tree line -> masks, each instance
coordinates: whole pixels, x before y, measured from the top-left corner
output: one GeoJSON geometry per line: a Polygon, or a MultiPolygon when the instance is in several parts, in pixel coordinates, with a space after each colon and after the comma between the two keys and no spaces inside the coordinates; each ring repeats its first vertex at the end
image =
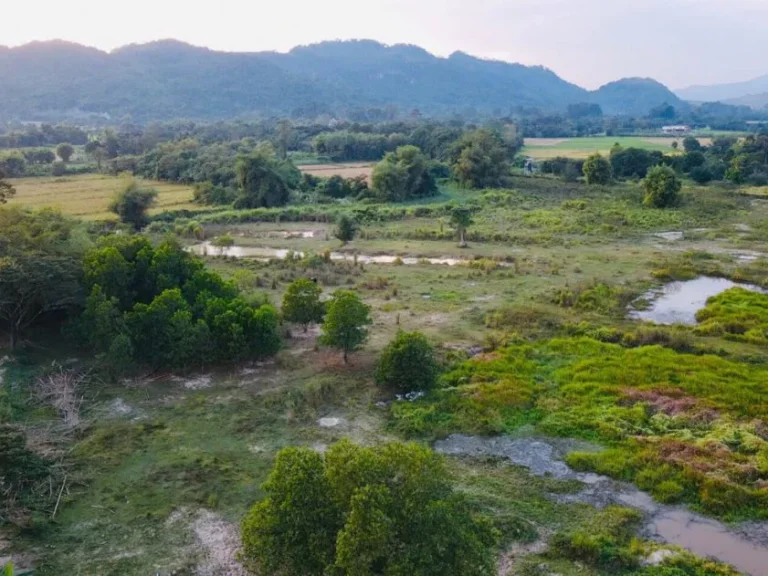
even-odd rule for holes
{"type": "Polygon", "coordinates": [[[659,151],[650,151],[633,147],[623,147],[617,144],[611,150],[607,158],[594,156],[587,161],[563,157],[558,157],[543,161],[540,166],[542,173],[555,175],[569,181],[575,181],[583,175],[588,183],[605,185],[614,180],[639,180],[645,178],[651,169],[661,166],[668,168],[678,175],[685,175],[698,184],[704,185],[714,181],[730,182],[737,185],[768,186],[768,131],[762,131],[742,139],[727,137],[716,137],[710,145],[702,145],[698,138],[690,136],[683,139],[681,153],[665,154],[659,151]]]}

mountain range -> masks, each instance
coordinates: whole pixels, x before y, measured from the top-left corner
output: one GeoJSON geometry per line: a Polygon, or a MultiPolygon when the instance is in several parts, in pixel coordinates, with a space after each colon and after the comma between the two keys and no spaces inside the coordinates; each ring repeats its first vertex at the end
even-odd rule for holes
{"type": "Polygon", "coordinates": [[[109,53],[64,41],[36,42],[14,48],[0,47],[0,120],[58,120],[99,114],[110,118],[146,121],[184,118],[209,120],[255,115],[288,114],[298,117],[314,117],[320,114],[340,115],[351,110],[393,106],[409,114],[414,108],[426,115],[445,116],[457,113],[507,113],[514,107],[536,108],[547,111],[564,111],[570,103],[598,103],[606,114],[646,115],[650,109],[665,103],[683,107],[685,103],[665,86],[651,79],[622,79],[592,92],[564,80],[547,68],[480,59],[458,51],[444,59],[414,45],[385,45],[368,40],[326,42],[296,48],[287,53],[268,52],[252,53],[219,52],[171,40],[122,47],[109,53]]]}
{"type": "Polygon", "coordinates": [[[759,109],[768,105],[768,74],[748,81],[711,85],[692,86],[675,92],[680,98],[691,101],[721,102],[736,105],[744,105],[759,109]]]}

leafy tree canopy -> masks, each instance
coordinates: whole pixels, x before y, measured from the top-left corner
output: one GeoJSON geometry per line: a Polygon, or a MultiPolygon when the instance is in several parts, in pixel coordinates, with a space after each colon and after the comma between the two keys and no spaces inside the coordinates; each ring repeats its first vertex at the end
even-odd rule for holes
{"type": "Polygon", "coordinates": [[[422,333],[400,331],[384,350],[377,363],[375,371],[375,378],[378,385],[390,387],[402,393],[417,391],[427,391],[435,387],[440,368],[435,356],[433,347],[422,333]]]}
{"type": "Polygon", "coordinates": [[[485,129],[481,129],[462,136],[453,147],[451,155],[451,165],[458,182],[464,187],[477,189],[503,186],[509,174],[510,166],[508,159],[509,154],[501,135],[497,132],[485,129]]]}
{"type": "Polygon", "coordinates": [[[346,244],[352,241],[358,232],[358,227],[356,221],[346,214],[342,214],[338,219],[334,231],[334,236],[344,244],[346,244]]]}
{"type": "Polygon", "coordinates": [[[388,153],[384,158],[374,169],[372,177],[374,191],[379,199],[391,202],[398,202],[433,195],[437,192],[436,184],[429,170],[429,160],[415,145],[399,147],[395,152],[388,153]]]}
{"type": "Polygon", "coordinates": [[[591,185],[606,185],[610,183],[613,178],[613,171],[610,161],[598,153],[596,153],[587,158],[583,167],[583,172],[587,183],[591,185]]]}
{"type": "Polygon", "coordinates": [[[333,445],[324,456],[306,448],[286,448],[278,454],[274,467],[263,487],[268,497],[254,507],[242,522],[243,551],[247,562],[260,574],[289,576],[364,575],[481,576],[495,574],[494,546],[498,536],[488,521],[473,510],[462,496],[453,491],[442,458],[426,448],[413,444],[392,443],[374,448],[363,448],[346,441],[333,445]]]}
{"type": "Polygon", "coordinates": [[[301,278],[291,283],[288,288],[283,298],[282,308],[283,318],[290,322],[294,322],[302,326],[305,332],[310,324],[321,321],[324,313],[324,306],[320,299],[322,289],[317,283],[305,278],[301,278]]]}
{"type": "Polygon", "coordinates": [[[73,155],[75,150],[71,144],[67,143],[60,143],[56,149],[56,153],[63,162],[68,163],[73,155]]]}
{"type": "Polygon", "coordinates": [[[363,303],[356,292],[346,290],[337,290],[327,305],[327,310],[321,339],[324,344],[342,350],[346,363],[348,357],[348,353],[359,349],[367,339],[368,335],[367,326],[372,323],[370,316],[370,307],[363,303]]]}
{"type": "Polygon", "coordinates": [[[644,204],[658,208],[665,208],[673,206],[677,203],[682,184],[677,177],[675,173],[671,168],[663,166],[657,166],[650,171],[643,182],[643,187],[645,191],[644,204]]]}
{"type": "Polygon", "coordinates": [[[285,205],[288,201],[291,190],[297,187],[301,179],[301,174],[289,159],[278,159],[272,146],[260,146],[252,154],[241,156],[238,160],[236,166],[236,178],[240,193],[235,203],[235,208],[246,208],[273,207],[285,205]]]}
{"type": "Polygon", "coordinates": [[[125,223],[130,224],[136,229],[140,229],[147,224],[147,212],[156,202],[157,194],[156,190],[141,185],[138,180],[130,176],[126,176],[120,188],[117,192],[108,209],[118,215],[121,221],[125,223]]]}

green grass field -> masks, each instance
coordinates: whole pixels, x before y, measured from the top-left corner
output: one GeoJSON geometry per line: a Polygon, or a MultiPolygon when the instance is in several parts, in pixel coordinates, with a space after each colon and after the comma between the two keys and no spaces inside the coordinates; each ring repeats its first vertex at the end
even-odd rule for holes
{"type": "Polygon", "coordinates": [[[575,158],[585,158],[594,153],[608,154],[613,145],[618,143],[623,147],[634,147],[649,150],[656,150],[668,153],[675,152],[671,144],[676,141],[682,146],[682,138],[644,137],[585,137],[583,138],[526,138],[523,153],[537,159],[547,159],[559,156],[575,158]]]}
{"type": "MultiPolygon", "coordinates": [[[[102,220],[113,219],[117,217],[108,211],[108,206],[115,192],[120,186],[121,181],[119,177],[100,174],[88,174],[73,176],[27,178],[15,179],[11,181],[17,192],[11,203],[19,204],[35,208],[50,207],[59,207],[64,214],[91,220],[102,220]]],[[[191,209],[200,210],[200,206],[192,203],[192,190],[190,186],[162,182],[146,181],[145,183],[158,191],[158,201],[151,213],[169,210],[191,209]]]]}

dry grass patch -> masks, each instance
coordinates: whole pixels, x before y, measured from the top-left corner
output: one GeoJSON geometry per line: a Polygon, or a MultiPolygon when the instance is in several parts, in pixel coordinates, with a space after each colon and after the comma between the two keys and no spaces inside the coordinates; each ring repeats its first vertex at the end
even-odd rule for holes
{"type": "Polygon", "coordinates": [[[352,178],[360,176],[365,176],[370,185],[374,165],[371,163],[345,163],[343,164],[327,164],[300,166],[299,169],[303,172],[318,177],[328,178],[337,175],[346,178],[352,178]]]}
{"type": "MultiPolygon", "coordinates": [[[[51,207],[59,207],[64,214],[94,220],[116,219],[116,216],[108,211],[108,206],[115,192],[120,186],[121,181],[119,177],[100,174],[88,174],[75,176],[26,178],[16,179],[11,181],[17,192],[11,203],[16,203],[34,208],[51,207]]],[[[141,180],[141,184],[153,187],[158,191],[158,202],[151,212],[155,213],[169,210],[190,209],[200,210],[200,206],[192,203],[193,192],[191,186],[162,182],[141,180]]]]}

